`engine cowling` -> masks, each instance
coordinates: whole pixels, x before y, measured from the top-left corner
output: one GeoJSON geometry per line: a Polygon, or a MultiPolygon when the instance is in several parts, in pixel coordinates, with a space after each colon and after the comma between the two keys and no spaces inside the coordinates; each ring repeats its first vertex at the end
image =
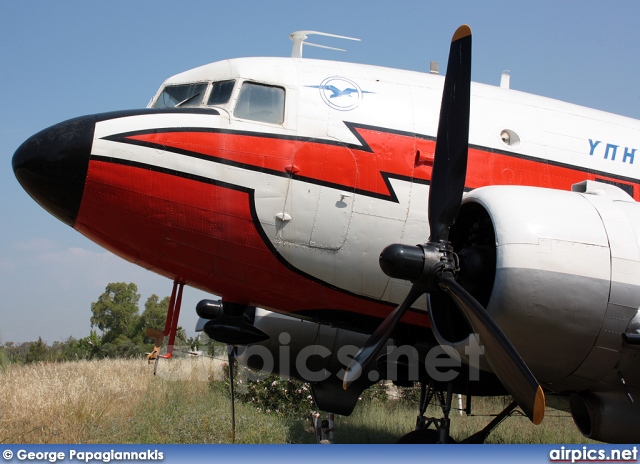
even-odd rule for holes
{"type": "MultiPolygon", "coordinates": [[[[637,311],[640,300],[640,208],[626,193],[614,186],[586,181],[574,187],[573,192],[528,187],[502,186],[485,187],[470,192],[463,201],[457,221],[451,230],[450,238],[461,261],[460,283],[485,307],[504,332],[541,383],[557,391],[592,388],[611,372],[621,353],[621,335],[637,311]]],[[[468,342],[469,330],[463,317],[453,306],[440,297],[433,302],[434,331],[440,343],[452,346],[465,358],[463,348],[468,342]]]]}
{"type": "MultiPolygon", "coordinates": [[[[263,309],[251,307],[250,315],[245,312],[245,318],[254,328],[269,336],[266,340],[243,346],[236,346],[236,358],[241,364],[267,374],[275,374],[287,378],[291,377],[310,383],[316,404],[321,410],[346,415],[352,412],[362,391],[383,378],[374,365],[366,371],[350,390],[344,391],[342,385],[345,367],[367,339],[368,335],[333,327],[288,316],[263,309]]],[[[197,306],[199,316],[214,320],[222,315],[220,302],[209,300],[202,300],[197,306]]],[[[201,318],[195,330],[203,330],[207,320],[201,318]]]]}
{"type": "Polygon", "coordinates": [[[629,397],[622,392],[610,392],[572,394],[570,401],[570,407],[572,416],[576,425],[584,436],[593,439],[613,443],[637,443],[640,438],[640,408],[630,401],[629,397]]]}
{"type": "Polygon", "coordinates": [[[252,368],[286,377],[294,377],[307,382],[320,382],[332,378],[341,379],[339,374],[366,339],[367,335],[341,329],[280,314],[257,308],[253,325],[271,336],[269,339],[260,343],[238,348],[237,359],[242,363],[252,368]]]}

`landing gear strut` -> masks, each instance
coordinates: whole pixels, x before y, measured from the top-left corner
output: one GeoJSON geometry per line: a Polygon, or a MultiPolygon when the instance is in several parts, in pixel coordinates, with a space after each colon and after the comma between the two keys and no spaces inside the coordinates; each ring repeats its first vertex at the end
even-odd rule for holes
{"type": "Polygon", "coordinates": [[[400,438],[397,443],[402,444],[413,444],[458,443],[449,435],[450,427],[450,423],[449,414],[451,409],[452,395],[452,384],[448,383],[446,392],[437,388],[434,382],[421,382],[421,388],[419,406],[419,414],[416,420],[416,426],[414,431],[407,434],[400,438]],[[435,396],[442,410],[443,418],[425,417],[426,409],[435,396]],[[432,424],[435,428],[429,428],[432,424]]]}
{"type": "MultiPolygon", "coordinates": [[[[396,443],[403,444],[432,444],[459,443],[450,436],[450,422],[449,415],[451,410],[452,396],[452,384],[448,382],[446,392],[438,388],[434,382],[421,382],[420,404],[415,430],[401,437],[396,443]],[[443,418],[425,417],[426,410],[428,406],[435,397],[442,411],[443,418]]],[[[483,444],[489,435],[505,418],[509,417],[518,405],[514,400],[481,430],[460,442],[464,444],[483,444]]],[[[467,398],[467,414],[470,414],[470,405],[469,398],[467,398]]]]}

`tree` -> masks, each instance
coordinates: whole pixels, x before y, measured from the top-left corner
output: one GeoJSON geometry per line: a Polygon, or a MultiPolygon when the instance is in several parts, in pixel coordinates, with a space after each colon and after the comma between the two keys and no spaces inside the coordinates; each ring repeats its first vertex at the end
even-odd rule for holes
{"type": "Polygon", "coordinates": [[[4,346],[6,352],[9,357],[11,363],[22,364],[26,363],[26,358],[29,351],[30,347],[33,342],[26,342],[18,344],[17,345],[12,342],[6,342],[4,346]]]}
{"type": "MultiPolygon", "coordinates": [[[[153,294],[146,300],[145,309],[139,319],[139,323],[136,332],[144,336],[147,328],[151,328],[163,331],[166,324],[166,319],[171,297],[167,296],[161,300],[157,295],[153,294]]],[[[178,327],[176,334],[175,345],[187,345],[186,333],[182,327],[178,327]]],[[[154,339],[145,336],[144,339],[150,350],[155,340],[154,339]]]]}
{"type": "Polygon", "coordinates": [[[32,363],[48,361],[50,360],[50,352],[49,348],[45,342],[39,337],[38,341],[34,342],[30,344],[29,349],[26,356],[26,363],[32,363]]]}
{"type": "Polygon", "coordinates": [[[91,327],[96,327],[103,332],[102,343],[110,343],[123,335],[131,339],[134,335],[138,324],[139,316],[138,302],[140,298],[136,284],[119,282],[120,283],[109,283],[106,288],[104,293],[101,294],[97,301],[91,304],[91,308],[93,315],[91,318],[91,327]]]}
{"type": "Polygon", "coordinates": [[[10,363],[10,360],[8,355],[4,348],[0,346],[0,373],[7,369],[10,363]]]}
{"type": "Polygon", "coordinates": [[[164,330],[165,326],[167,313],[170,301],[170,297],[166,297],[160,300],[158,296],[153,293],[147,300],[145,304],[145,308],[139,320],[140,332],[144,333],[147,328],[151,328],[159,330],[164,330]]]}
{"type": "Polygon", "coordinates": [[[62,352],[63,359],[67,361],[72,361],[84,359],[93,359],[100,351],[101,347],[101,343],[95,331],[96,330],[91,330],[90,335],[80,339],[75,339],[74,337],[70,337],[63,343],[62,352]]]}
{"type": "MultiPolygon", "coordinates": [[[[169,297],[161,298],[154,294],[147,299],[143,313],[139,314],[138,304],[140,297],[137,287],[133,282],[128,284],[122,283],[109,283],[96,302],[92,303],[91,308],[93,315],[91,319],[91,326],[102,330],[103,336],[98,340],[93,330],[90,338],[78,340],[69,340],[65,348],[68,355],[77,359],[85,356],[92,357],[137,357],[153,349],[154,340],[145,336],[146,329],[151,328],[159,330],[164,330],[167,312],[170,301],[169,297]]],[[[175,345],[186,345],[186,335],[184,330],[179,327],[176,336],[175,345]]]]}
{"type": "Polygon", "coordinates": [[[100,357],[119,358],[130,358],[141,357],[144,353],[143,348],[124,335],[121,335],[111,342],[102,344],[99,355],[100,357]]]}

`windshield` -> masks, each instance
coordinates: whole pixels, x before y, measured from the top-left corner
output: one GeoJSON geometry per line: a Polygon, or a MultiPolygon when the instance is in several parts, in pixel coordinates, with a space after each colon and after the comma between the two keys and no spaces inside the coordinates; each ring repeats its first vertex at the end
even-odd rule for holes
{"type": "Polygon", "coordinates": [[[196,83],[194,84],[175,85],[165,87],[153,106],[155,108],[193,107],[200,106],[207,86],[207,83],[196,83]]]}
{"type": "Polygon", "coordinates": [[[206,105],[222,105],[228,103],[232,93],[235,82],[234,80],[227,80],[225,81],[213,82],[212,87],[209,98],[206,105]]]}
{"type": "Polygon", "coordinates": [[[285,92],[284,88],[249,82],[244,82],[241,88],[234,112],[234,116],[239,118],[276,124],[282,124],[284,120],[284,114],[285,92]]]}

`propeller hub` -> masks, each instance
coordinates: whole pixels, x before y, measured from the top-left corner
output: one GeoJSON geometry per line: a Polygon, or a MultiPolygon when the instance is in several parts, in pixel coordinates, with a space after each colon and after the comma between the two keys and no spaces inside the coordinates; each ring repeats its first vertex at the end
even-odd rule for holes
{"type": "Polygon", "coordinates": [[[442,240],[437,242],[431,242],[421,245],[415,245],[393,244],[386,247],[379,256],[379,264],[384,273],[390,277],[423,284],[429,290],[437,289],[436,283],[439,276],[444,272],[448,272],[455,276],[459,270],[459,261],[457,256],[454,252],[450,242],[442,240]]]}
{"type": "Polygon", "coordinates": [[[422,247],[418,245],[414,246],[401,244],[391,244],[382,251],[379,257],[379,265],[383,272],[390,277],[405,280],[414,281],[420,278],[423,272],[425,261],[425,254],[422,247]]]}

